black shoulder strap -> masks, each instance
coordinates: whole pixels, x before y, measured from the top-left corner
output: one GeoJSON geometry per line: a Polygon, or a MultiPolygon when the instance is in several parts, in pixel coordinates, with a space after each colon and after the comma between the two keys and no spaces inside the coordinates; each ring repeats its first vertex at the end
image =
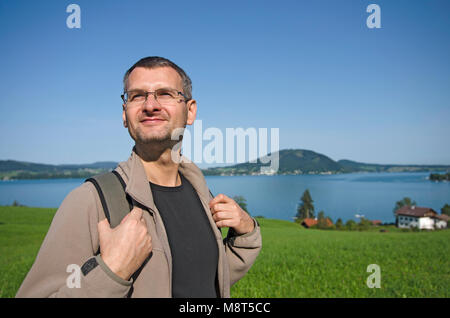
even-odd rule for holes
{"type": "Polygon", "coordinates": [[[92,177],[85,180],[85,182],[92,182],[98,193],[105,215],[109,222],[111,227],[112,228],[116,227],[131,210],[133,206],[129,197],[125,191],[125,184],[122,178],[115,170],[114,171],[92,177]]]}

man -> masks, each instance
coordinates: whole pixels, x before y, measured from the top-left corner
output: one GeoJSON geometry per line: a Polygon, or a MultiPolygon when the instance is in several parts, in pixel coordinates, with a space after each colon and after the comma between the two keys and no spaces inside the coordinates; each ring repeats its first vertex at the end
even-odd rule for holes
{"type": "Polygon", "coordinates": [[[184,71],[171,61],[160,57],[147,57],[139,61],[128,70],[124,77],[123,112],[123,122],[136,144],[128,161],[120,163],[116,169],[126,184],[126,192],[133,200],[134,206],[117,227],[111,228],[106,218],[97,191],[92,183],[86,182],[74,190],[64,199],[55,216],[34,263],[15,297],[229,297],[231,285],[244,276],[255,260],[261,248],[261,237],[258,223],[241,209],[237,203],[223,194],[212,197],[200,169],[192,163],[173,159],[184,159],[174,146],[180,141],[171,139],[175,132],[194,122],[198,106],[191,95],[191,81],[184,71]],[[80,280],[71,282],[71,264],[81,265],[80,280]],[[227,238],[222,240],[221,227],[230,227],[227,238]]]}

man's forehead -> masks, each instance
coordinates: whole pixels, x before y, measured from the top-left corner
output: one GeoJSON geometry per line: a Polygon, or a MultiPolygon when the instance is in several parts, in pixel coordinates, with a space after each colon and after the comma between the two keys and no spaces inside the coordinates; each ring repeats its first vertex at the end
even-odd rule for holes
{"type": "Polygon", "coordinates": [[[158,67],[154,68],[136,67],[130,74],[128,80],[128,89],[139,88],[147,88],[170,87],[180,89],[182,89],[182,80],[180,76],[177,71],[170,67],[158,67]]]}

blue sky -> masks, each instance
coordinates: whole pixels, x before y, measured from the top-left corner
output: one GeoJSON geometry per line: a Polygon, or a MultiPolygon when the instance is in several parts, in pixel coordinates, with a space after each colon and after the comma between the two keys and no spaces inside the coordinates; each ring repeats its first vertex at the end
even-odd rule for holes
{"type": "Polygon", "coordinates": [[[199,105],[197,119],[202,119],[203,127],[232,128],[280,128],[280,148],[303,148],[325,154],[335,160],[346,159],[372,163],[423,164],[450,164],[449,126],[450,112],[450,1],[444,1],[203,1],[4,1],[0,2],[1,75],[0,80],[0,158],[55,164],[127,160],[133,143],[121,121],[122,74],[141,57],[156,55],[167,57],[185,69],[193,81],[193,94],[199,105]],[[73,2],[81,7],[81,29],[68,29],[66,7],[73,2]],[[368,29],[366,7],[373,2],[381,7],[381,29],[368,29]]]}

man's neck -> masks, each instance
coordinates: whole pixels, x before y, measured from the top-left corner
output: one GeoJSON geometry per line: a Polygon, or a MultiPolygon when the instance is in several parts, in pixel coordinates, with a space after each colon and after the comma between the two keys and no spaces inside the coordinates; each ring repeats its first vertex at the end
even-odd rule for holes
{"type": "Polygon", "coordinates": [[[178,172],[179,164],[172,160],[171,147],[166,147],[159,145],[140,145],[136,144],[136,151],[144,167],[149,182],[163,186],[172,187],[181,185],[181,179],[178,172]]]}

